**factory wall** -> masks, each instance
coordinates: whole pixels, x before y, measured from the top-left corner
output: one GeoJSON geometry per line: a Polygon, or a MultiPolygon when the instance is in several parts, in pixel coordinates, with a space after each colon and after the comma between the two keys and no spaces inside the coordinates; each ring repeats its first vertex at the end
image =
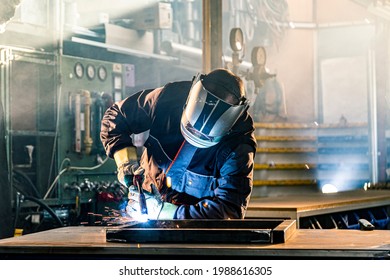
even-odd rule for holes
{"type": "Polygon", "coordinates": [[[366,9],[349,0],[335,1],[320,1],[302,0],[300,1],[289,1],[289,19],[291,24],[277,44],[267,46],[268,55],[267,66],[272,73],[276,73],[284,88],[287,117],[287,122],[298,122],[309,123],[314,122],[337,123],[343,114],[351,122],[367,122],[367,56],[375,35],[375,29],[372,21],[368,23],[367,19],[373,18],[366,9]],[[348,85],[340,84],[340,78],[348,85]],[[339,72],[335,71],[332,67],[337,67],[339,72]],[[333,71],[334,75],[330,75],[333,71]]]}
{"type": "MultiPolygon", "coordinates": [[[[267,62],[267,66],[272,73],[276,73],[279,80],[283,86],[285,94],[286,114],[288,122],[297,122],[308,123],[316,120],[314,73],[315,49],[315,31],[311,28],[290,28],[285,30],[284,35],[279,41],[277,45],[269,47],[269,58],[267,62]]],[[[315,19],[313,13],[314,12],[313,1],[307,0],[300,0],[298,4],[296,1],[288,1],[289,7],[289,20],[292,22],[314,23],[315,19]]]]}

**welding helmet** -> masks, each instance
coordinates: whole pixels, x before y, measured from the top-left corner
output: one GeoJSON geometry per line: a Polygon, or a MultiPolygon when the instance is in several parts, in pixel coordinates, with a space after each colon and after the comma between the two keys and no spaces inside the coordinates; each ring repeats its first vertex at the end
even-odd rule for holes
{"type": "Polygon", "coordinates": [[[181,132],[186,141],[192,145],[199,148],[207,148],[215,145],[226,135],[230,132],[233,126],[241,115],[247,110],[249,104],[244,95],[243,85],[241,79],[229,71],[224,69],[214,73],[218,75],[211,75],[213,72],[207,75],[198,74],[194,79],[184,109],[181,120],[181,132]]]}

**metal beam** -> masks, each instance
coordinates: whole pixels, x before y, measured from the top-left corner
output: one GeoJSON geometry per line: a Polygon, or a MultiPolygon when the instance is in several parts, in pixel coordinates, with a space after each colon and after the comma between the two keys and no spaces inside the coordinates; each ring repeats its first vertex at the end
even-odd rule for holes
{"type": "Polygon", "coordinates": [[[216,68],[222,67],[222,0],[203,0],[203,42],[203,72],[207,73],[216,68]]]}
{"type": "MultiPolygon", "coordinates": [[[[387,168],[387,154],[386,131],[386,113],[388,109],[387,107],[386,94],[388,87],[389,64],[384,62],[388,61],[390,56],[389,49],[390,42],[388,37],[390,33],[390,26],[386,21],[378,20],[376,26],[378,27],[376,36],[375,47],[375,61],[374,65],[375,69],[375,80],[376,98],[371,101],[375,103],[377,110],[376,112],[372,112],[375,116],[371,115],[377,122],[375,123],[377,128],[376,133],[377,148],[375,156],[377,156],[378,171],[378,182],[386,182],[387,178],[386,170],[387,168]]],[[[371,134],[373,132],[371,127],[371,134]]]]}

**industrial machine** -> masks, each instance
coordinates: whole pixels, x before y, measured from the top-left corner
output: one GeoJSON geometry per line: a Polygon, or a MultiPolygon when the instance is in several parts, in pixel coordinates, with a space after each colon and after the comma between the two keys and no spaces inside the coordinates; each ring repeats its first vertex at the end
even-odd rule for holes
{"type": "MultiPolygon", "coordinates": [[[[134,66],[68,56],[59,56],[43,53],[29,53],[23,50],[5,49],[1,51],[12,55],[2,69],[2,74],[6,79],[3,84],[5,91],[5,107],[9,116],[7,121],[8,135],[8,147],[12,177],[13,198],[18,215],[25,213],[32,230],[49,219],[48,228],[55,224],[77,224],[86,219],[87,212],[103,214],[106,204],[120,200],[119,194],[120,186],[116,181],[115,163],[107,158],[99,138],[100,121],[104,112],[113,102],[122,99],[126,82],[131,83],[128,79],[133,79],[134,66]],[[38,204],[41,209],[35,209],[38,204]]],[[[24,220],[15,221],[15,225],[23,227],[24,220]]]]}
{"type": "MultiPolygon", "coordinates": [[[[0,22],[0,95],[4,112],[5,156],[9,169],[11,193],[6,199],[12,202],[13,224],[17,234],[24,234],[61,226],[86,224],[95,225],[105,223],[105,216],[117,215],[126,197],[126,191],[116,180],[116,167],[114,161],[107,157],[100,141],[100,121],[106,109],[114,103],[142,89],[160,86],[174,75],[178,78],[191,76],[196,70],[177,67],[171,61],[177,62],[176,58],[157,54],[163,29],[172,34],[172,4],[167,2],[153,1],[131,5],[125,2],[112,7],[105,1],[99,1],[99,10],[93,10],[82,1],[60,1],[52,3],[31,0],[13,6],[5,22],[0,22]],[[123,12],[124,5],[129,11],[123,12]],[[79,13],[84,13],[83,17],[79,18],[79,13]]],[[[189,34],[185,37],[190,41],[193,36],[189,34]]]]}

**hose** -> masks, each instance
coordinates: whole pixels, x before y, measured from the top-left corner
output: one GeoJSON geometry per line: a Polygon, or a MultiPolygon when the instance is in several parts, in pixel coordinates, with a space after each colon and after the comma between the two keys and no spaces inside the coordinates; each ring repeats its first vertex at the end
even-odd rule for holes
{"type": "Polygon", "coordinates": [[[25,196],[24,199],[24,200],[31,201],[37,204],[46,210],[52,217],[57,223],[60,227],[63,227],[64,225],[62,221],[61,220],[51,208],[45,203],[38,199],[34,197],[29,196],[25,196]]]}
{"type": "Polygon", "coordinates": [[[16,176],[19,176],[29,185],[33,192],[33,194],[36,198],[40,198],[41,196],[39,192],[32,181],[31,180],[25,173],[19,170],[13,169],[13,176],[16,181],[19,178],[16,176]]]}

